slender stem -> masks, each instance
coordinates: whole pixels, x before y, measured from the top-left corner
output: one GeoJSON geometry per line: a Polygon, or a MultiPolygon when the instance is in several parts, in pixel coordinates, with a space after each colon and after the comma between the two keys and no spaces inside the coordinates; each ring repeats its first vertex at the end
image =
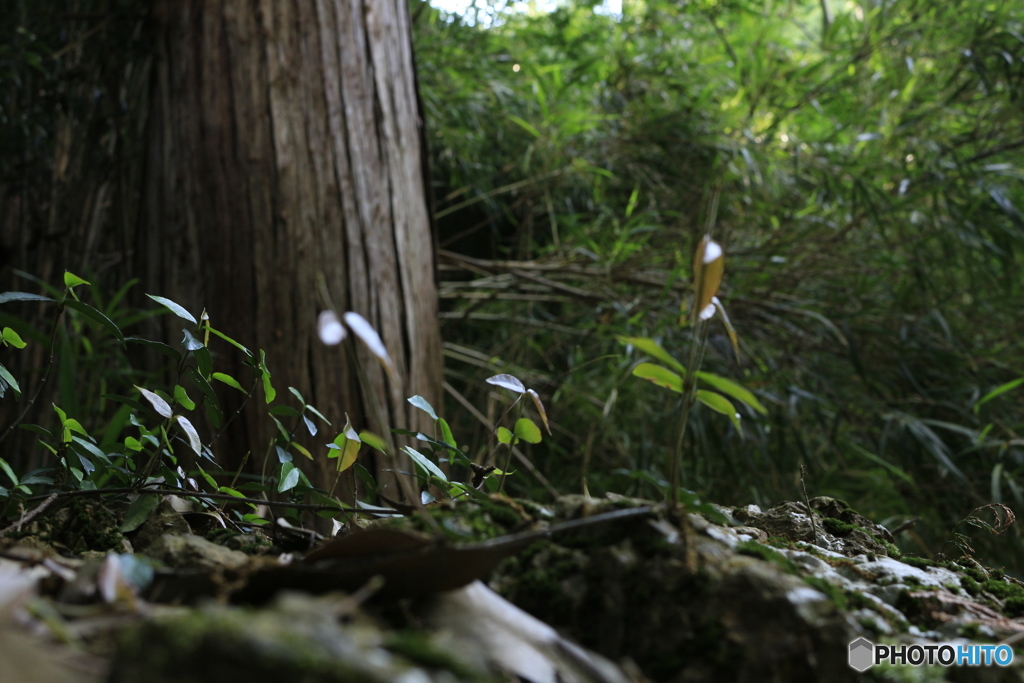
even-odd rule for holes
{"type": "Polygon", "coordinates": [[[707,322],[698,320],[694,329],[687,369],[684,377],[683,392],[680,409],[679,428],[675,451],[670,464],[670,501],[674,506],[678,501],[678,491],[680,484],[680,472],[684,439],[690,413],[695,403],[696,397],[696,373],[702,361],[707,338],[708,326],[707,322]]]}
{"type": "Polygon", "coordinates": [[[37,387],[35,392],[26,404],[22,411],[17,417],[4,431],[0,437],[0,444],[4,441],[13,429],[21,423],[41,393],[46,383],[51,370],[54,364],[55,350],[59,327],[60,319],[65,309],[62,302],[55,319],[50,341],[49,354],[47,365],[37,387]]]}

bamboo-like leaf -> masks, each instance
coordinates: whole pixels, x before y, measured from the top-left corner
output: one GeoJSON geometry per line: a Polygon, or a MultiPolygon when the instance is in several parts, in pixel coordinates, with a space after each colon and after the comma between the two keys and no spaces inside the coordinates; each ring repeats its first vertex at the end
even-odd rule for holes
{"type": "Polygon", "coordinates": [[[995,398],[1016,388],[1024,383],[1024,376],[1003,384],[989,392],[976,403],[973,409],[974,413],[977,414],[981,406],[995,398]]]}
{"type": "Polygon", "coordinates": [[[362,442],[379,451],[386,454],[387,448],[386,441],[379,436],[369,431],[365,430],[357,434],[362,442]]]}
{"type": "Polygon", "coordinates": [[[525,387],[519,379],[512,375],[503,373],[490,377],[484,381],[489,384],[510,390],[516,393],[521,394],[526,391],[525,387]]]}
{"type": "Polygon", "coordinates": [[[617,336],[617,340],[622,343],[630,345],[660,361],[665,363],[673,368],[680,373],[686,373],[686,368],[654,340],[649,338],[617,336]]]}
{"type": "MultiPolygon", "coordinates": [[[[724,268],[724,255],[721,246],[711,239],[709,235],[705,235],[699,244],[695,254],[693,269],[694,311],[702,319],[706,319],[712,316],[704,317],[706,309],[712,305],[712,298],[716,295],[721,284],[724,268]]],[[[713,316],[714,307],[710,308],[713,316]]]]}
{"type": "Polygon", "coordinates": [[[740,425],[740,416],[736,411],[734,407],[729,400],[720,394],[705,390],[697,390],[696,397],[698,401],[715,411],[728,416],[736,428],[742,435],[742,431],[740,425]]]}
{"type": "Polygon", "coordinates": [[[658,385],[682,394],[683,382],[682,377],[674,372],[661,366],[651,363],[641,363],[634,368],[632,375],[646,379],[658,385]]]}
{"type": "Polygon", "coordinates": [[[696,373],[696,376],[716,389],[732,397],[749,406],[761,414],[767,414],[767,410],[764,405],[760,402],[752,392],[738,384],[730,380],[711,373],[701,371],[696,373]]]}

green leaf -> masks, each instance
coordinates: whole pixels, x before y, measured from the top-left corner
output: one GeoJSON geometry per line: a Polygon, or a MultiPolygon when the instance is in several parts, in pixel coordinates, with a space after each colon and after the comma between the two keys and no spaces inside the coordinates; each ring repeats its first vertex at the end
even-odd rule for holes
{"type": "Polygon", "coordinates": [[[446,443],[457,449],[458,447],[453,435],[447,422],[442,418],[437,421],[441,430],[442,438],[446,443]]]}
{"type": "Polygon", "coordinates": [[[542,435],[540,429],[533,421],[528,418],[520,418],[515,422],[514,431],[515,436],[529,443],[536,444],[542,442],[542,435]]]}
{"type": "Polygon", "coordinates": [[[185,408],[186,410],[191,411],[195,409],[195,403],[191,400],[186,391],[181,385],[175,385],[173,392],[175,401],[185,408]]]}
{"type": "Polygon", "coordinates": [[[133,451],[137,452],[143,450],[143,445],[135,437],[127,436],[124,441],[125,447],[133,451]]]}
{"type": "Polygon", "coordinates": [[[153,349],[171,358],[176,362],[180,362],[182,355],[170,346],[161,342],[154,341],[137,337],[126,337],[124,342],[129,342],[139,344],[153,349]]]}
{"type": "Polygon", "coordinates": [[[168,308],[173,313],[179,317],[194,324],[198,324],[196,318],[189,313],[185,308],[174,302],[166,298],[159,296],[150,294],[146,294],[146,296],[168,308]]]}
{"type": "Polygon", "coordinates": [[[83,450],[90,454],[94,457],[103,462],[109,464],[110,462],[109,456],[93,443],[89,440],[74,436],[72,438],[73,445],[76,449],[83,450]]]}
{"type": "Polygon", "coordinates": [[[20,386],[13,376],[9,372],[6,367],[0,364],[0,376],[6,383],[10,385],[19,396],[21,393],[20,386]]]}
{"type": "Polygon", "coordinates": [[[298,417],[302,415],[297,409],[291,406],[281,404],[269,409],[268,414],[281,417],[298,417]]]}
{"type": "Polygon", "coordinates": [[[19,485],[19,480],[10,466],[3,458],[0,458],[0,467],[13,483],[15,487],[19,485]]]}
{"type": "Polygon", "coordinates": [[[278,493],[282,493],[292,489],[298,484],[299,480],[300,471],[296,468],[292,462],[284,462],[281,467],[281,473],[279,479],[278,493]]]}
{"type": "Polygon", "coordinates": [[[1024,384],[1024,376],[1010,381],[992,390],[978,401],[973,408],[976,415],[979,411],[980,407],[989,401],[1024,384]]]}
{"type": "Polygon", "coordinates": [[[446,476],[442,470],[425,456],[409,446],[405,446],[403,449],[420,467],[430,475],[446,483],[448,481],[446,476]]]}
{"type": "Polygon", "coordinates": [[[176,419],[179,425],[186,435],[190,446],[197,455],[202,455],[202,446],[200,438],[196,429],[188,419],[179,415],[176,419]]]}
{"type": "Polygon", "coordinates": [[[312,460],[313,458],[312,454],[305,447],[298,443],[293,441],[289,445],[309,459],[312,460]]]}
{"type": "Polygon", "coordinates": [[[265,519],[254,513],[249,513],[241,516],[242,521],[248,524],[252,524],[257,526],[261,526],[269,524],[269,520],[265,519]]]}
{"type": "Polygon", "coordinates": [[[79,285],[90,285],[91,283],[68,271],[65,271],[63,278],[66,287],[72,288],[79,285]]]}
{"type": "Polygon", "coordinates": [[[234,340],[221,332],[211,327],[208,324],[203,327],[203,329],[219,337],[243,352],[248,358],[253,359],[254,357],[251,351],[244,346],[234,340]]]}
{"type": "Polygon", "coordinates": [[[717,375],[710,373],[699,371],[696,376],[720,391],[749,406],[763,415],[767,414],[767,409],[760,402],[753,393],[740,385],[732,381],[717,375]]]}
{"type": "Polygon", "coordinates": [[[306,403],[300,392],[295,388],[290,386],[288,388],[289,392],[295,396],[302,406],[306,407],[306,403]]]}
{"type": "Polygon", "coordinates": [[[0,304],[21,301],[36,301],[55,302],[55,299],[41,295],[22,292],[5,292],[0,294],[0,304]]]}
{"type": "Polygon", "coordinates": [[[358,433],[359,437],[362,442],[379,451],[386,454],[386,441],[381,437],[369,431],[365,430],[358,433]]]}
{"type": "Polygon", "coordinates": [[[143,396],[160,416],[168,419],[172,417],[173,411],[169,404],[161,397],[157,394],[146,389],[136,386],[135,388],[139,390],[143,396]]]}
{"type": "Polygon", "coordinates": [[[127,533],[138,529],[149,517],[153,510],[157,507],[161,500],[161,496],[157,494],[147,493],[138,496],[131,504],[125,513],[124,520],[119,530],[123,533],[127,533]]]}
{"type": "Polygon", "coordinates": [[[258,366],[261,372],[261,378],[265,394],[265,400],[267,404],[271,403],[276,397],[276,391],[272,385],[271,381],[271,374],[265,364],[265,351],[261,349],[260,352],[260,360],[258,366]]]}
{"type": "Polygon", "coordinates": [[[247,496],[243,493],[237,490],[230,487],[224,486],[218,487],[218,492],[227,494],[239,498],[246,498],[247,496]]]}
{"type": "Polygon", "coordinates": [[[2,331],[2,337],[5,342],[16,348],[21,349],[27,345],[16,331],[8,327],[4,327],[2,331]]]}
{"type": "Polygon", "coordinates": [[[624,344],[630,345],[644,353],[667,364],[680,373],[685,374],[686,370],[684,366],[666,351],[653,339],[641,337],[635,337],[617,336],[616,339],[620,342],[624,344]]]}
{"type": "Polygon", "coordinates": [[[125,339],[121,331],[116,324],[111,321],[105,314],[90,305],[80,301],[68,299],[64,303],[65,306],[74,310],[102,326],[124,345],[125,339]]]}
{"type": "Polygon", "coordinates": [[[212,378],[228,385],[244,393],[248,393],[246,391],[239,382],[229,375],[219,372],[213,372],[212,378]]]}
{"type": "Polygon", "coordinates": [[[431,404],[426,399],[419,395],[415,395],[407,399],[409,403],[427,413],[433,420],[437,421],[439,419],[431,404]]]}
{"type": "Polygon", "coordinates": [[[519,126],[532,135],[537,138],[541,137],[540,131],[526,120],[518,116],[513,115],[509,115],[508,119],[519,126]]]}
{"type": "Polygon", "coordinates": [[[728,416],[738,431],[742,434],[740,430],[740,417],[735,408],[727,398],[717,393],[705,390],[697,390],[696,397],[698,401],[715,411],[728,416]]]}
{"type": "Polygon", "coordinates": [[[650,363],[641,363],[633,369],[633,375],[652,382],[657,385],[682,394],[683,380],[679,375],[661,366],[650,363]]]}
{"type": "Polygon", "coordinates": [[[323,421],[326,425],[331,426],[331,422],[321,413],[312,405],[306,404],[305,407],[309,412],[311,412],[323,421]]]}
{"type": "Polygon", "coordinates": [[[188,329],[182,329],[183,335],[183,339],[181,343],[182,347],[187,351],[192,352],[205,348],[202,342],[195,338],[193,334],[188,329]]]}
{"type": "Polygon", "coordinates": [[[513,441],[513,435],[511,431],[504,427],[498,427],[497,432],[497,438],[499,443],[506,444],[511,444],[513,441]]]}

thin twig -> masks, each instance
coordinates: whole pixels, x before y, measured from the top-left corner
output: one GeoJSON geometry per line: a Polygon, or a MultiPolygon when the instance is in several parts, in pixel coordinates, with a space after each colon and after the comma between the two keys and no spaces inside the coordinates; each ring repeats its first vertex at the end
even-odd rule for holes
{"type": "Polygon", "coordinates": [[[38,505],[30,511],[22,515],[17,522],[6,527],[0,531],[0,538],[13,528],[17,531],[20,531],[23,525],[30,521],[43,512],[59,497],[59,493],[52,493],[47,497],[38,505]]]}

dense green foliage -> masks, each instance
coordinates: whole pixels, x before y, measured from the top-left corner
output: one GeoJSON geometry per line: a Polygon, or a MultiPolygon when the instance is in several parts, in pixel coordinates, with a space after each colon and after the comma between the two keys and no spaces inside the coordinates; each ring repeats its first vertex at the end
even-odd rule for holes
{"type": "Polygon", "coordinates": [[[1024,373],[1021,318],[1024,115],[1024,12],[1018,3],[918,0],[895,2],[668,2],[632,0],[617,18],[595,13],[587,2],[566,2],[552,14],[509,13],[484,26],[420,5],[415,37],[436,189],[440,244],[446,249],[503,263],[466,262],[442,253],[450,383],[475,395],[467,379],[488,371],[487,359],[498,359],[550,391],[556,440],[533,454],[562,488],[575,487],[588,460],[591,492],[665,480],[678,412],[670,397],[629,375],[644,353],[623,351],[614,335],[653,336],[684,360],[692,335],[677,323],[687,299],[693,249],[708,228],[727,250],[722,299],[739,334],[742,355],[737,361],[719,319],[712,321],[706,368],[755,389],[770,415],[743,409],[742,436],[729,422],[697,406],[686,443],[683,484],[723,504],[798,498],[799,465],[806,464],[811,493],[841,496],[890,525],[917,515],[926,520],[902,541],[935,553],[949,527],[977,505],[989,502],[1024,503],[1024,391],[982,398],[1024,373]]]}
{"type": "MultiPolygon", "coordinates": [[[[539,392],[549,410],[553,435],[523,450],[558,490],[620,491],[656,496],[668,479],[680,418],[678,394],[661,391],[633,375],[643,361],[664,362],[643,346],[619,341],[652,338],[687,367],[749,387],[768,415],[732,395],[741,427],[696,402],[683,444],[683,486],[715,502],[745,504],[800,498],[800,465],[811,495],[838,495],[889,526],[920,515],[924,521],[899,540],[916,552],[937,552],[956,522],[986,503],[1024,504],[1024,408],[1021,294],[1024,11],[1017,3],[924,0],[789,2],[626,0],[621,18],[594,12],[591,1],[566,1],[553,14],[506,13],[478,25],[412,0],[416,54],[431,157],[449,386],[465,400],[445,411],[464,457],[479,461],[496,437],[478,418],[498,423],[507,404],[483,378],[508,371],[539,392]],[[738,356],[720,314],[710,321],[703,364],[691,362],[702,338],[689,324],[693,252],[707,231],[725,247],[725,277],[719,295],[739,336],[738,356]]],[[[66,264],[98,284],[88,300],[119,328],[132,329],[146,314],[122,303],[132,271],[132,245],[118,243],[137,222],[141,142],[150,69],[145,8],[137,2],[33,3],[9,2],[11,22],[0,22],[0,179],[0,259],[55,281],[66,264]]],[[[4,309],[3,323],[30,345],[0,349],[0,361],[30,389],[45,365],[50,331],[59,336],[51,386],[57,404],[103,447],[125,442],[127,413],[101,396],[158,381],[127,364],[111,334],[80,311],[68,310],[57,326],[46,312],[25,323],[4,309]]],[[[507,483],[515,492],[548,495],[528,470],[507,483]]],[[[7,443],[12,463],[37,435],[14,430],[7,443]]],[[[57,416],[47,403],[29,416],[53,437],[57,416]]],[[[1021,565],[1008,543],[995,548],[973,540],[975,550],[1021,565]]],[[[21,412],[13,391],[5,393],[2,429],[21,412]]],[[[303,483],[272,460],[273,477],[303,483]]]]}

